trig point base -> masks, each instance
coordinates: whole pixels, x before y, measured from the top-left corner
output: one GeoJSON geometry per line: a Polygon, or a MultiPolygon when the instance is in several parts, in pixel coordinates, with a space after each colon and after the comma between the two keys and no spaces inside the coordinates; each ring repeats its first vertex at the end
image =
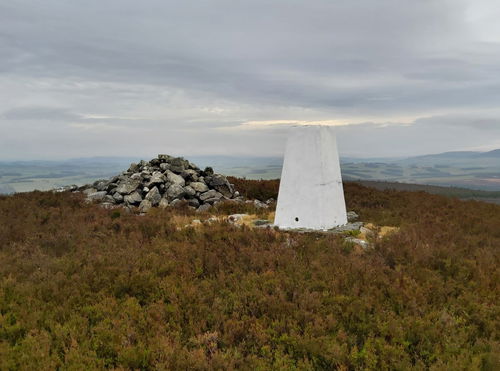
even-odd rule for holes
{"type": "Polygon", "coordinates": [[[303,126],[292,128],[286,146],[275,219],[275,225],[282,229],[301,229],[324,230],[347,224],[347,216],[335,132],[333,127],[323,126],[303,126]]]}

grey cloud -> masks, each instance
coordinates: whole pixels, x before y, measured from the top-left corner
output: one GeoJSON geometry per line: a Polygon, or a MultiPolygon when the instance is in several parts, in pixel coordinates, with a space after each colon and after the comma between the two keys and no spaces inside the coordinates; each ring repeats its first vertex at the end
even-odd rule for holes
{"type": "Polygon", "coordinates": [[[63,121],[79,120],[83,118],[79,115],[71,112],[66,109],[57,108],[41,107],[18,107],[9,110],[0,115],[0,119],[1,118],[8,120],[29,120],[36,121],[40,120],[63,121]]]}
{"type": "MultiPolygon", "coordinates": [[[[216,129],[234,127],[246,121],[269,120],[317,120],[340,119],[350,123],[365,120],[381,122],[423,117],[412,125],[383,128],[375,124],[341,129],[353,144],[356,129],[368,136],[384,132],[385,139],[402,142],[389,150],[366,140],[366,149],[375,152],[402,152],[412,147],[415,137],[430,143],[423,135],[424,129],[440,134],[447,126],[476,144],[476,135],[483,135],[483,142],[494,145],[498,112],[494,111],[500,100],[500,38],[483,40],[467,15],[471,3],[465,0],[405,1],[397,0],[336,2],[324,0],[304,0],[250,1],[226,0],[189,2],[151,0],[143,3],[130,0],[67,2],[52,0],[41,2],[14,0],[0,4],[0,61],[0,129],[12,128],[12,122],[26,121],[26,125],[37,125],[38,120],[53,120],[61,141],[84,130],[89,139],[74,148],[110,151],[102,139],[91,139],[98,131],[115,130],[115,135],[126,142],[157,130],[158,136],[189,135],[184,148],[212,152],[238,142],[248,153],[277,151],[269,143],[282,144],[283,133],[268,131],[246,132],[246,140],[233,137],[238,134],[216,129]]],[[[470,145],[463,141],[440,141],[444,150],[470,145]]],[[[1,142],[0,157],[15,154],[16,148],[1,142]]],[[[55,135],[49,125],[38,134],[42,144],[44,136],[55,135]]],[[[56,145],[53,156],[64,156],[64,150],[56,145]]],[[[9,139],[20,144],[23,140],[11,132],[9,139]]],[[[116,155],[124,150],[115,145],[116,155]]]]}

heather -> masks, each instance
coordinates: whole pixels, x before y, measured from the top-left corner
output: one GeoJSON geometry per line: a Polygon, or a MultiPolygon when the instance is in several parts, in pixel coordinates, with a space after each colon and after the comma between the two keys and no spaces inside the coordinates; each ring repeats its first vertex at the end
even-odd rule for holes
{"type": "MultiPolygon", "coordinates": [[[[348,209],[356,211],[363,221],[380,226],[399,226],[398,232],[372,241],[373,248],[363,250],[344,242],[343,236],[315,233],[303,234],[229,225],[223,220],[188,228],[189,220],[238,212],[265,213],[252,205],[231,203],[198,215],[187,208],[154,209],[144,217],[85,203],[81,194],[34,192],[0,198],[0,370],[158,369],[339,370],[385,369],[498,370],[500,352],[499,319],[500,206],[474,201],[462,201],[422,192],[381,191],[346,182],[345,189],[348,209]]],[[[264,199],[277,196],[278,181],[254,181],[232,178],[232,182],[242,195],[264,199]]]]}

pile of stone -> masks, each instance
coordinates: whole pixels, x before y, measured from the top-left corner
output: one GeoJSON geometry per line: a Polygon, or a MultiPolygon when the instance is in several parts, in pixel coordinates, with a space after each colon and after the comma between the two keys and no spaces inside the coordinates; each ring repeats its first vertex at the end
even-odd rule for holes
{"type": "Polygon", "coordinates": [[[186,203],[199,211],[208,211],[212,205],[224,200],[242,200],[239,194],[229,182],[225,176],[219,174],[215,174],[212,168],[208,167],[202,170],[192,163],[181,157],[174,157],[167,155],[160,155],[148,162],[144,161],[131,164],[128,170],[108,180],[98,180],[91,185],[83,186],[78,189],[86,194],[87,200],[99,202],[105,207],[123,206],[129,208],[137,207],[140,212],[147,212],[153,207],[161,207],[174,206],[186,203]]]}

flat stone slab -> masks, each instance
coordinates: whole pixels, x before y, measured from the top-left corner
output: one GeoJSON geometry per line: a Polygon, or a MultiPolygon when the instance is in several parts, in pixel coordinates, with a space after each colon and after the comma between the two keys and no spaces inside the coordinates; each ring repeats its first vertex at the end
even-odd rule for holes
{"type": "Polygon", "coordinates": [[[326,230],[318,230],[302,228],[298,229],[286,229],[280,228],[280,230],[285,231],[303,233],[312,233],[335,234],[339,234],[357,231],[363,226],[364,222],[352,222],[347,224],[330,229],[326,230]]]}

